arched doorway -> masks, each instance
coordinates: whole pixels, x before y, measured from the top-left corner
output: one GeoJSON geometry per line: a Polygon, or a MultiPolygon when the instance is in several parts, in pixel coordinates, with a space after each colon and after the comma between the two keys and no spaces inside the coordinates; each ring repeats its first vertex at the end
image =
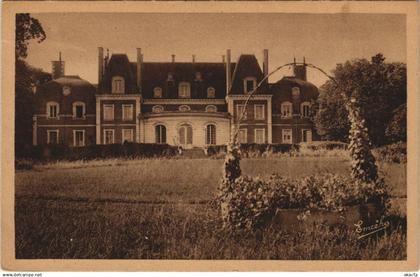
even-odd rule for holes
{"type": "Polygon", "coordinates": [[[179,141],[180,145],[184,148],[191,148],[193,143],[193,130],[191,125],[186,123],[181,125],[180,126],[178,130],[179,141]]]}

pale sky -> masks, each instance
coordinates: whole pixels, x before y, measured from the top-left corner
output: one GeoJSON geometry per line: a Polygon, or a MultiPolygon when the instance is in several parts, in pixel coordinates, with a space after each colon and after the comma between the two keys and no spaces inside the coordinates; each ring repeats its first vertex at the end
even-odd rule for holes
{"type": "MultiPolygon", "coordinates": [[[[31,41],[27,60],[29,64],[51,72],[51,60],[58,60],[58,52],[62,51],[62,56],[66,63],[66,75],[77,75],[93,83],[97,83],[97,47],[109,48],[110,53],[126,53],[132,62],[136,60],[136,48],[142,48],[145,62],[170,62],[172,53],[176,55],[176,61],[191,61],[193,53],[197,62],[220,62],[229,47],[232,52],[232,61],[236,61],[240,54],[255,54],[262,66],[263,49],[269,49],[269,71],[280,65],[293,61],[294,55],[299,62],[305,55],[307,63],[312,63],[328,71],[334,69],[336,64],[355,58],[369,58],[379,52],[383,53],[389,62],[406,62],[406,24],[404,15],[369,14],[243,14],[234,13],[206,14],[179,13],[175,14],[116,13],[110,14],[86,13],[44,14],[31,14],[40,21],[47,35],[47,39],[40,44],[31,41]]],[[[308,80],[319,86],[325,82],[326,78],[316,71],[308,69],[308,80]]],[[[287,68],[270,78],[270,82],[275,82],[283,76],[292,74],[287,68]]]]}

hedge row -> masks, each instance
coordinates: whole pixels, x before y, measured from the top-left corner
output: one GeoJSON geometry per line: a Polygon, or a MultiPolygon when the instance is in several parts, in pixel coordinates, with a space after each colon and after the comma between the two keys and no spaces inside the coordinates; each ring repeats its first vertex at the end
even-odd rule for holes
{"type": "MultiPolygon", "coordinates": [[[[248,143],[246,144],[241,144],[240,148],[242,156],[245,157],[252,155],[256,155],[258,156],[264,153],[289,153],[293,152],[298,151],[300,146],[297,144],[264,144],[248,143]]],[[[217,145],[213,146],[207,146],[207,156],[217,156],[226,153],[226,145],[217,145]]]]}
{"type": "Polygon", "coordinates": [[[62,144],[54,145],[33,146],[25,151],[25,153],[20,153],[22,158],[37,160],[86,160],[108,158],[139,158],[162,157],[169,157],[177,155],[179,149],[175,146],[171,146],[167,144],[150,144],[128,143],[123,144],[93,145],[82,147],[70,147],[62,144]]]}

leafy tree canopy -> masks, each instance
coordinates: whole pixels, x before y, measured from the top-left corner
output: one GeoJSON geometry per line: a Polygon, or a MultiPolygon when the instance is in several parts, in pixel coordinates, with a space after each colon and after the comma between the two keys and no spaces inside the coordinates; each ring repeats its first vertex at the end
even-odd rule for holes
{"type": "Polygon", "coordinates": [[[19,156],[19,151],[23,151],[25,147],[32,144],[32,127],[33,105],[33,86],[44,83],[51,80],[51,74],[42,71],[41,69],[35,68],[26,63],[25,60],[28,54],[28,45],[31,40],[35,40],[39,43],[46,39],[46,35],[41,24],[38,20],[30,16],[30,14],[16,14],[16,30],[15,53],[15,143],[16,155],[19,156]]]}
{"type": "Polygon", "coordinates": [[[320,88],[319,107],[319,111],[315,117],[315,121],[319,134],[326,139],[333,140],[348,141],[349,122],[348,118],[348,114],[345,107],[340,88],[344,89],[347,99],[354,96],[358,99],[364,113],[369,131],[369,135],[374,145],[381,145],[390,142],[389,137],[385,137],[385,130],[393,117],[395,109],[407,102],[406,89],[406,65],[402,63],[385,63],[385,57],[381,54],[377,54],[369,61],[365,59],[357,59],[345,62],[344,64],[338,64],[333,72],[333,76],[336,80],[337,84],[332,81],[328,81],[320,88]]]}
{"type": "Polygon", "coordinates": [[[39,43],[46,39],[46,35],[44,31],[40,22],[36,19],[32,17],[27,13],[23,14],[16,14],[16,27],[15,56],[16,59],[25,59],[27,56],[27,51],[30,40],[35,40],[39,43]]]}

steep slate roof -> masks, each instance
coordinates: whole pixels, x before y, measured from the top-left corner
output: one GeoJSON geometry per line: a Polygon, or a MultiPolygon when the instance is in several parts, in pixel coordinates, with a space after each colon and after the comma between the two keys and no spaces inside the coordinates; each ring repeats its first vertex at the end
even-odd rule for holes
{"type": "Polygon", "coordinates": [[[92,87],[92,84],[85,80],[80,78],[78,75],[68,75],[55,79],[54,79],[48,82],[49,83],[56,83],[62,86],[79,87],[79,88],[86,87],[92,87]]]}
{"type": "Polygon", "coordinates": [[[112,77],[116,76],[120,76],[124,78],[125,82],[125,94],[135,93],[139,93],[136,84],[136,75],[135,71],[133,71],[131,67],[130,62],[126,54],[113,54],[110,59],[106,67],[102,83],[100,84],[101,88],[104,92],[110,93],[112,89],[112,77]]]}
{"type": "MultiPolygon", "coordinates": [[[[178,86],[181,81],[189,82],[191,86],[191,98],[207,98],[207,87],[214,87],[216,91],[216,98],[223,99],[226,95],[226,72],[224,63],[199,63],[173,62],[160,63],[144,62],[142,65],[142,93],[144,98],[153,98],[153,90],[156,86],[162,88],[163,98],[178,98],[178,86]],[[196,73],[201,73],[201,81],[196,80],[196,73]],[[173,82],[168,82],[168,77],[170,73],[173,78],[173,82]]],[[[132,67],[135,67],[135,63],[132,63],[132,67]]],[[[235,64],[232,64],[232,69],[234,68],[235,64]]]]}
{"type": "Polygon", "coordinates": [[[286,76],[274,84],[270,84],[270,92],[274,98],[279,97],[286,99],[292,99],[292,87],[300,87],[300,97],[301,101],[308,101],[317,98],[319,94],[317,87],[311,83],[307,81],[302,80],[293,76],[286,76]]]}
{"type": "MultiPolygon", "coordinates": [[[[178,98],[178,87],[179,83],[184,81],[191,83],[191,98],[207,98],[207,87],[214,87],[216,91],[216,98],[223,99],[226,95],[226,72],[224,63],[172,62],[143,62],[141,75],[142,91],[143,98],[153,98],[153,91],[156,86],[162,88],[163,98],[178,98]],[[195,81],[197,72],[201,73],[202,81],[195,81]],[[173,78],[173,82],[168,82],[168,77],[170,73],[173,78]]],[[[136,77],[137,67],[136,62],[130,62],[126,54],[113,54],[110,59],[105,69],[103,81],[101,86],[103,91],[109,93],[112,87],[112,76],[124,76],[126,89],[125,93],[138,93],[136,82],[136,77]]],[[[235,67],[235,63],[231,63],[231,73],[235,67]]]]}
{"type": "Polygon", "coordinates": [[[317,87],[311,83],[298,78],[294,76],[287,76],[273,84],[270,84],[270,94],[272,94],[272,105],[273,113],[280,113],[281,107],[282,102],[287,101],[293,103],[293,109],[294,113],[299,113],[299,107],[300,103],[307,101],[311,102],[317,98],[319,94],[317,87]],[[300,87],[300,95],[298,99],[294,99],[292,96],[292,87],[300,87]]]}
{"type": "MultiPolygon", "coordinates": [[[[244,78],[249,77],[254,77],[257,79],[257,83],[260,82],[263,77],[263,73],[255,56],[256,55],[244,54],[239,57],[236,68],[233,73],[232,81],[232,85],[230,91],[231,94],[244,94],[244,86],[243,82],[244,78]]],[[[262,88],[256,92],[262,91],[262,88]]]]}
{"type": "Polygon", "coordinates": [[[65,103],[67,106],[61,109],[60,111],[71,113],[71,104],[75,101],[81,101],[85,102],[88,113],[91,113],[95,106],[95,98],[96,88],[86,80],[82,79],[78,76],[62,76],[64,77],[57,78],[50,81],[37,87],[37,90],[35,100],[35,107],[36,113],[41,113],[45,108],[45,103],[49,101],[55,101],[61,103],[65,103]],[[70,95],[63,95],[63,87],[66,86],[70,87],[71,91],[70,95]]]}

